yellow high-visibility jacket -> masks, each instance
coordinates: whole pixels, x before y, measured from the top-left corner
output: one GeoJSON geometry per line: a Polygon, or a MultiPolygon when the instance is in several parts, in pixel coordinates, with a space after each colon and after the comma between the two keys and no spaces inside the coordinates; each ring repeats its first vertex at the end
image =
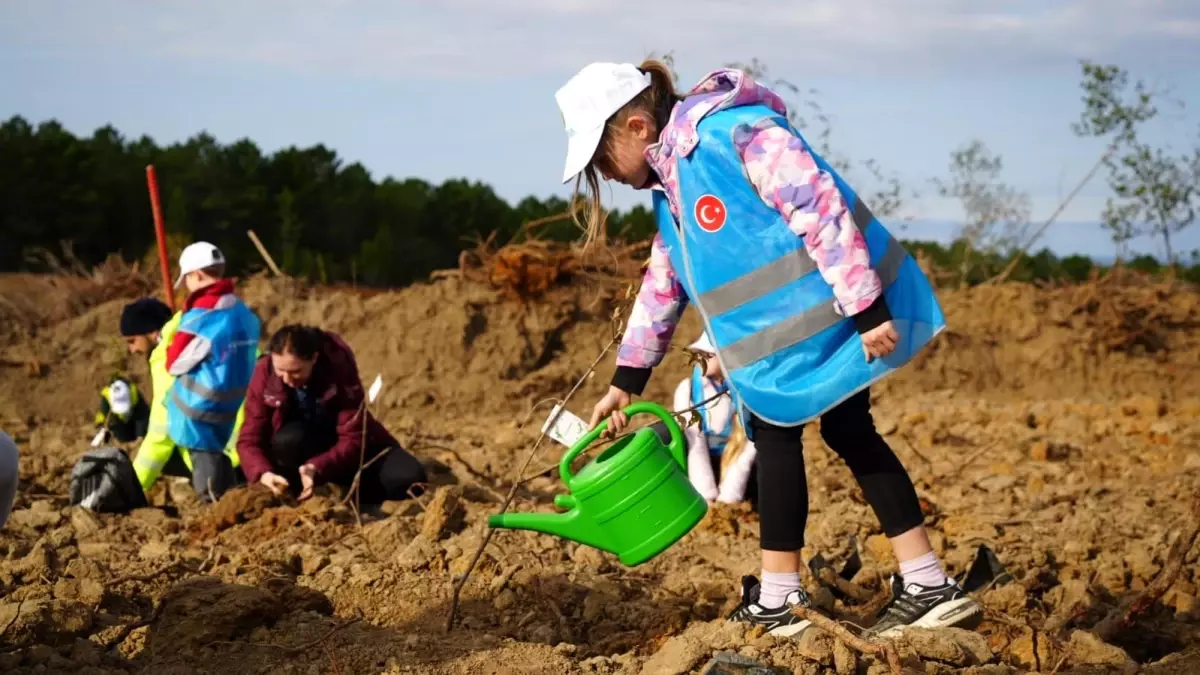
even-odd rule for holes
{"type": "MultiPolygon", "coordinates": [[[[148,430],[132,463],[143,490],[148,492],[177,448],[168,434],[166,397],[176,378],[168,373],[166,366],[166,354],[168,346],[181,321],[182,313],[178,312],[162,327],[160,341],[150,354],[149,365],[153,390],[150,402],[150,414],[148,430]]],[[[237,437],[244,419],[245,407],[244,401],[236,419],[234,430],[224,450],[224,454],[230,458],[234,467],[238,467],[240,463],[236,447],[237,437]]],[[[192,464],[189,452],[183,448],[178,448],[184,463],[191,470],[192,464]]]]}

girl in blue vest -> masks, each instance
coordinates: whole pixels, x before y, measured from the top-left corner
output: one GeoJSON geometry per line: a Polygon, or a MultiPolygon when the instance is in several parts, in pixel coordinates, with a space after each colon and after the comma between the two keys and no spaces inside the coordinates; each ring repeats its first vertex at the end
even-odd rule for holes
{"type": "Polygon", "coordinates": [[[704,403],[697,410],[699,422],[684,429],[688,447],[687,468],[690,482],[708,502],[736,503],[748,498],[756,502],[756,491],[752,487],[748,495],[747,488],[753,472],[756,451],[753,442],[747,440],[738,423],[734,402],[715,356],[715,351],[706,335],[702,334],[688,349],[709,356],[704,365],[696,364],[690,377],[683,379],[677,387],[674,397],[674,410],[679,411],[687,410],[704,403]]]}
{"type": "Polygon", "coordinates": [[[983,611],[943,569],[927,538],[915,489],[902,464],[873,426],[868,386],[907,362],[944,327],[944,319],[931,287],[913,260],[847,184],[786,120],[787,110],[780,97],[738,70],[715,70],[682,96],[674,91],[670,70],[653,60],[642,65],[593,63],[574,76],[555,95],[569,136],[564,180],[586,185],[591,202],[582,224],[593,242],[605,221],[599,199],[600,177],[652,192],[658,231],[637,300],[630,313],[610,390],[594,407],[591,423],[610,417],[609,432],[620,432],[628,422],[622,411],[644,389],[652,368],[662,360],[684,307],[695,304],[757,452],[762,579],[743,577],[741,603],[729,618],[761,625],[775,635],[797,635],[811,624],[792,615],[791,608],[810,604],[798,576],[809,504],[802,450],[802,426],[819,417],[823,441],[846,462],[892,543],[900,568],[892,583],[893,599],[872,632],[889,637],[910,626],[935,627],[975,624],[983,611]]]}

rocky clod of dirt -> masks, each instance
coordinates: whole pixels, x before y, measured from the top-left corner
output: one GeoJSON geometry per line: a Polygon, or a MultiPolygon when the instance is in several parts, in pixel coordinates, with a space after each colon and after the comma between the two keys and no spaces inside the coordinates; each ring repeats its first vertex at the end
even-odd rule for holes
{"type": "Polygon", "coordinates": [[[977,632],[951,628],[940,630],[915,628],[904,631],[903,642],[922,659],[959,667],[984,665],[992,661],[994,657],[986,639],[977,632]]]}
{"type": "Polygon", "coordinates": [[[89,606],[77,601],[39,598],[0,603],[0,626],[8,626],[3,635],[5,643],[11,646],[22,646],[37,643],[56,645],[72,641],[77,637],[88,635],[93,624],[93,614],[89,606]]]}
{"type": "Polygon", "coordinates": [[[274,623],[285,611],[285,605],[277,595],[257,587],[227,584],[216,578],[203,577],[185,580],[172,587],[162,598],[157,620],[151,625],[146,647],[152,651],[193,651],[216,641],[230,641],[247,635],[257,627],[274,623]]]}

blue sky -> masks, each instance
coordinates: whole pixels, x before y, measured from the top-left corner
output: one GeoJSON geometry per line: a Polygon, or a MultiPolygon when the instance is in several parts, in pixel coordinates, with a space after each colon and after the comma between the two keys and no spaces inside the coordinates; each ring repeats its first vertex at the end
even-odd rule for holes
{"type": "MultiPolygon", "coordinates": [[[[0,117],[20,114],[36,122],[55,117],[78,134],[110,122],[128,136],[147,134],[166,144],[206,130],[225,142],[248,136],[266,150],[325,142],[349,161],[360,161],[376,176],[419,176],[432,181],[461,176],[489,182],[507,199],[566,192],[558,182],[566,143],[552,93],[567,77],[591,60],[638,61],[651,51],[672,51],[685,83],[728,62],[759,57],[774,75],[818,91],[817,99],[834,118],[833,142],[838,153],[857,159],[871,157],[922,195],[904,209],[915,220],[904,236],[949,237],[958,205],[932,195],[930,178],[945,174],[951,150],[975,137],[1005,157],[1005,181],[1030,194],[1035,222],[1045,218],[1102,153],[1102,142],[1074,137],[1068,127],[1080,113],[1079,57],[1115,63],[1159,86],[1171,86],[1190,108],[1168,111],[1147,137],[1184,151],[1200,136],[1200,4],[1192,0],[778,0],[657,0],[647,8],[631,0],[244,0],[151,2],[147,0],[6,0],[0,18],[0,117]]],[[[1101,173],[1070,206],[1044,241],[1059,252],[1112,253],[1112,244],[1095,225],[1108,193],[1101,173]]],[[[614,186],[612,200],[623,208],[641,202],[644,196],[614,186]]],[[[1180,250],[1200,248],[1199,225],[1177,242],[1180,250]]],[[[1141,241],[1134,248],[1156,253],[1155,243],[1141,241]]]]}

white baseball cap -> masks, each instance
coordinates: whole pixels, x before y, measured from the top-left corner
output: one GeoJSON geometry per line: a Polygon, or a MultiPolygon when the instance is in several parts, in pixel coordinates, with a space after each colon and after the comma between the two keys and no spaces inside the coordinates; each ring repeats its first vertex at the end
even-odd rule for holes
{"type": "Polygon", "coordinates": [[[633,64],[597,62],[586,66],[570,79],[555,94],[568,138],[567,155],[562,182],[569,182],[584,170],[593,157],[598,147],[608,119],[622,107],[651,85],[651,75],[638,70],[633,64]]]}
{"type": "Polygon", "coordinates": [[[225,259],[222,253],[216,246],[206,242],[195,242],[184,249],[179,259],[180,273],[175,283],[176,290],[181,287],[187,274],[216,265],[225,263],[225,259]]]}

